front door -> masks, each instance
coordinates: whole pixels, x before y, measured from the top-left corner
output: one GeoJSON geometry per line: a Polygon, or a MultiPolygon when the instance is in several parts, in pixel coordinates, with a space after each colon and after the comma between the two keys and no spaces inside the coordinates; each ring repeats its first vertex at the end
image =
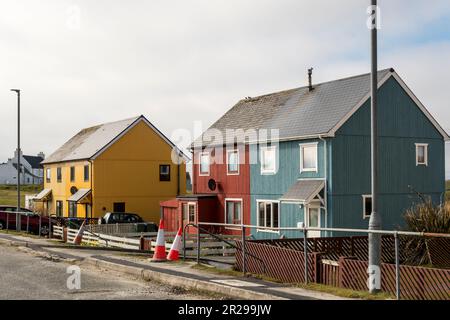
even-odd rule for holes
{"type": "MultiPolygon", "coordinates": [[[[190,203],[182,203],[182,211],[183,227],[184,229],[184,226],[190,223],[197,223],[196,214],[196,203],[192,202],[188,202],[190,203]]],[[[192,228],[188,228],[193,230],[195,230],[192,228]]]]}
{"type": "MultiPolygon", "coordinates": [[[[318,228],[321,226],[320,221],[320,207],[318,206],[313,205],[309,205],[307,209],[307,220],[306,218],[307,223],[307,227],[311,227],[318,228]]],[[[314,231],[308,231],[308,237],[315,238],[320,237],[321,233],[320,231],[314,231]]]]}

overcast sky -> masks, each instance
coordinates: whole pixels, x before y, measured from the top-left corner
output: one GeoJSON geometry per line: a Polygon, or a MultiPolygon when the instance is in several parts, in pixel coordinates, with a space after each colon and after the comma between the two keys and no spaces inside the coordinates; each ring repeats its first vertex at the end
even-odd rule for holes
{"type": "MultiPolygon", "coordinates": [[[[370,71],[369,32],[366,26],[366,9],[369,1],[355,0],[241,0],[123,1],[103,0],[90,1],[0,0],[0,162],[11,156],[16,146],[16,100],[9,88],[22,88],[22,147],[25,154],[50,153],[84,127],[143,114],[169,137],[179,128],[193,130],[193,121],[201,121],[205,129],[241,98],[306,85],[306,68],[314,66],[314,82],[325,81],[370,71]]],[[[442,126],[450,133],[450,2],[446,0],[420,1],[403,0],[379,0],[382,16],[379,40],[380,69],[393,66],[442,126]]],[[[447,150],[447,165],[450,161],[450,150],[447,150]]]]}

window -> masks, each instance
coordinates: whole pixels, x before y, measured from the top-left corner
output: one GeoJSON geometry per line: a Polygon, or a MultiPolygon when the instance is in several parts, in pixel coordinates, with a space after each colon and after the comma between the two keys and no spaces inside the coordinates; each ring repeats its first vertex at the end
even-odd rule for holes
{"type": "Polygon", "coordinates": [[[227,174],[230,175],[238,175],[239,173],[239,151],[237,150],[230,150],[232,151],[227,151],[227,174]]]}
{"type": "Polygon", "coordinates": [[[70,181],[73,182],[75,181],[75,167],[70,167],[70,181]]]}
{"type": "Polygon", "coordinates": [[[363,218],[365,219],[370,217],[372,210],[372,199],[371,195],[363,195],[363,218]]]}
{"type": "Polygon", "coordinates": [[[309,144],[301,144],[300,147],[300,172],[317,172],[317,143],[313,143],[309,144]]]}
{"type": "Polygon", "coordinates": [[[208,176],[210,173],[210,156],[208,152],[203,152],[205,153],[200,153],[200,161],[199,159],[200,167],[200,175],[203,176],[208,176]]]}
{"type": "Polygon", "coordinates": [[[85,165],[84,168],[84,180],[85,182],[89,181],[90,174],[89,173],[89,165],[85,165]]]}
{"type": "Polygon", "coordinates": [[[276,149],[275,145],[270,147],[265,147],[261,148],[261,174],[275,174],[276,172],[276,149]]]}
{"type": "Polygon", "coordinates": [[[228,224],[241,224],[242,199],[226,199],[225,202],[225,223],[228,224]]]}
{"type": "Polygon", "coordinates": [[[59,167],[57,169],[57,182],[61,182],[62,180],[62,169],[63,168],[59,167]]]}
{"type": "Polygon", "coordinates": [[[196,221],[195,203],[183,203],[182,209],[183,211],[183,220],[187,223],[195,223],[196,221]]]}
{"type": "Polygon", "coordinates": [[[416,166],[423,165],[428,166],[428,144],[424,144],[416,143],[416,166]]]}
{"type": "Polygon", "coordinates": [[[159,178],[160,181],[170,181],[170,165],[160,165],[160,169],[159,178]]]}
{"type": "Polygon", "coordinates": [[[74,218],[78,217],[77,216],[77,203],[72,201],[70,201],[69,204],[69,217],[74,218]]]}
{"type": "Polygon", "coordinates": [[[50,168],[46,168],[46,182],[49,183],[51,182],[51,170],[50,168]]]}
{"type": "Polygon", "coordinates": [[[121,213],[125,212],[125,203],[123,202],[116,202],[114,203],[113,204],[113,212],[121,213]]]}
{"type": "Polygon", "coordinates": [[[62,217],[63,215],[63,201],[59,200],[57,200],[56,203],[56,216],[58,217],[62,217]]]}
{"type": "MultiPolygon", "coordinates": [[[[266,227],[279,228],[279,203],[274,201],[257,201],[258,212],[258,216],[257,225],[261,227],[266,227]]],[[[278,232],[274,230],[260,230],[258,231],[278,232]]]]}

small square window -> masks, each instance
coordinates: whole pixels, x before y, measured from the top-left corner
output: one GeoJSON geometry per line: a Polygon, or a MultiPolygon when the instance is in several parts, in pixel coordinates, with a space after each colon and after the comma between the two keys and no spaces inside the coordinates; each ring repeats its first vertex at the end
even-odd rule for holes
{"type": "Polygon", "coordinates": [[[421,144],[417,143],[416,146],[416,166],[423,165],[428,166],[428,144],[421,144]]]}
{"type": "Polygon", "coordinates": [[[238,175],[239,173],[239,151],[237,150],[233,150],[231,151],[227,151],[227,174],[230,175],[238,175]]]}
{"type": "Polygon", "coordinates": [[[276,149],[275,145],[270,147],[265,147],[261,148],[261,174],[275,174],[276,172],[276,149]]]}
{"type": "Polygon", "coordinates": [[[160,165],[160,171],[159,175],[160,177],[160,181],[170,181],[170,165],[160,165]]]}
{"type": "Polygon", "coordinates": [[[75,167],[70,167],[70,181],[73,182],[75,181],[75,167]]]}
{"type": "Polygon", "coordinates": [[[88,182],[90,177],[89,170],[89,165],[85,165],[84,168],[84,181],[87,182],[88,182]]]}
{"type": "Polygon", "coordinates": [[[63,168],[59,167],[57,169],[57,182],[62,182],[62,169],[63,168]]]}
{"type": "Polygon", "coordinates": [[[200,175],[203,176],[208,176],[210,173],[210,154],[207,152],[203,152],[205,153],[200,153],[199,158],[200,175]]]}
{"type": "Polygon", "coordinates": [[[363,218],[365,219],[370,217],[372,210],[372,199],[371,195],[363,195],[363,218]]]}
{"type": "Polygon", "coordinates": [[[317,172],[318,168],[317,169],[318,164],[317,151],[317,143],[313,143],[309,144],[304,144],[300,145],[300,172],[317,172]]]}
{"type": "Polygon", "coordinates": [[[46,168],[46,183],[50,183],[51,181],[51,170],[50,168],[46,168]]]}

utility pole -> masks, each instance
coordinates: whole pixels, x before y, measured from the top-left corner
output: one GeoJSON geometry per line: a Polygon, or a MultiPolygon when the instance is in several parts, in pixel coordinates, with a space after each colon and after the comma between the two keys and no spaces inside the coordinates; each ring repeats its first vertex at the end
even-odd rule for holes
{"type": "Polygon", "coordinates": [[[12,89],[10,90],[17,93],[17,115],[18,115],[17,119],[18,123],[17,132],[17,202],[16,223],[16,230],[19,231],[21,230],[21,219],[20,215],[21,207],[20,186],[21,185],[20,180],[21,167],[20,155],[21,157],[20,140],[20,90],[18,89],[12,89]]]}
{"type": "MultiPolygon", "coordinates": [[[[369,230],[381,230],[381,218],[378,212],[378,156],[377,99],[378,78],[377,53],[377,32],[379,13],[377,4],[377,0],[371,0],[372,19],[371,30],[371,187],[372,209],[369,222],[369,230]]],[[[369,278],[368,285],[370,293],[375,293],[381,290],[381,235],[370,232],[368,236],[369,246],[369,270],[368,268],[369,278]]]]}

